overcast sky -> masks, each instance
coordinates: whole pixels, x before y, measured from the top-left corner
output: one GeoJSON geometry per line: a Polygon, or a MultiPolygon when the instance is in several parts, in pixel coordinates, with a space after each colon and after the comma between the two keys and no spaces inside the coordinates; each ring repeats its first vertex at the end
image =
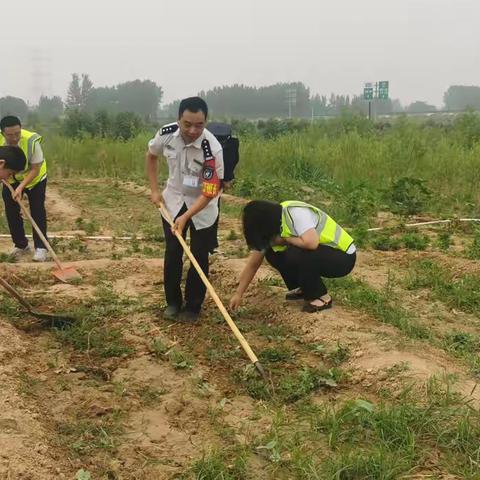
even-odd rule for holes
{"type": "Polygon", "coordinates": [[[215,86],[239,83],[258,86],[280,82],[303,81],[314,94],[355,94],[361,91],[365,81],[389,80],[391,97],[400,99],[404,105],[416,100],[423,100],[441,106],[444,91],[452,84],[480,85],[480,0],[201,0],[158,0],[154,1],[84,0],[80,2],[53,0],[22,0],[21,8],[12,3],[2,4],[0,96],[14,95],[36,102],[41,91],[65,97],[72,72],[88,73],[96,86],[113,85],[136,78],[153,80],[163,87],[166,102],[192,95],[215,86]]]}

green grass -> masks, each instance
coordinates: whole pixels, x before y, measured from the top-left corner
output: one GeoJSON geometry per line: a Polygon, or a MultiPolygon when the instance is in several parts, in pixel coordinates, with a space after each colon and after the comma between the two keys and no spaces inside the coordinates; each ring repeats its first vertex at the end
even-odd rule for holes
{"type": "Polygon", "coordinates": [[[453,392],[451,378],[439,379],[431,378],[422,390],[415,390],[407,386],[388,401],[373,402],[360,398],[340,402],[300,403],[292,410],[278,411],[269,433],[257,441],[256,449],[269,463],[269,478],[369,480],[408,478],[416,473],[434,474],[440,468],[442,472],[472,480],[478,478],[478,460],[480,456],[480,414],[462,398],[453,392]],[[435,468],[431,468],[431,458],[435,458],[435,468]]]}
{"type": "Polygon", "coordinates": [[[382,290],[376,289],[368,285],[364,282],[350,277],[346,277],[341,279],[330,280],[329,284],[331,288],[332,295],[338,298],[346,305],[366,312],[372,315],[383,323],[389,324],[399,329],[407,336],[414,339],[429,339],[433,336],[429,329],[420,324],[414,316],[408,311],[396,303],[392,297],[392,293],[388,285],[382,290]]]}
{"type": "Polygon", "coordinates": [[[82,229],[89,235],[98,234],[102,231],[110,231],[119,236],[126,235],[144,236],[151,240],[163,240],[163,230],[159,213],[146,196],[125,191],[111,179],[104,179],[96,183],[79,182],[68,179],[64,179],[57,187],[65,197],[81,208],[83,215],[75,220],[75,224],[70,226],[71,229],[82,229]]]}
{"type": "Polygon", "coordinates": [[[168,356],[169,361],[175,369],[180,370],[188,369],[192,369],[194,365],[194,360],[192,356],[178,349],[174,348],[169,351],[168,356]]]}
{"type": "Polygon", "coordinates": [[[205,454],[202,458],[198,460],[181,476],[182,480],[247,480],[246,458],[246,454],[242,449],[231,449],[214,450],[205,454]]]}
{"type": "MultiPolygon", "coordinates": [[[[468,114],[457,119],[449,126],[400,118],[383,130],[376,129],[372,123],[358,117],[348,116],[331,121],[318,122],[302,131],[293,131],[270,139],[254,134],[241,136],[241,160],[236,172],[236,181],[233,193],[241,196],[282,200],[287,198],[304,200],[320,206],[332,201],[328,210],[331,215],[342,224],[352,225],[372,220],[378,211],[386,209],[404,214],[426,212],[448,215],[455,213],[469,216],[480,209],[480,194],[477,187],[480,181],[480,173],[476,165],[480,148],[478,141],[468,141],[470,131],[476,123],[476,115],[468,114]]],[[[74,140],[51,134],[46,140],[45,147],[52,176],[67,178],[81,176],[95,178],[134,179],[144,184],[144,156],[150,135],[146,133],[126,142],[98,138],[74,140]]],[[[242,207],[225,205],[225,211],[233,208],[237,215],[242,207]]],[[[162,163],[160,177],[165,178],[165,168],[162,163]]]]}
{"type": "Polygon", "coordinates": [[[142,311],[142,307],[136,301],[126,298],[122,298],[115,294],[109,284],[104,284],[98,288],[94,297],[86,300],[77,306],[70,306],[70,312],[77,320],[63,329],[56,330],[57,338],[64,343],[68,344],[77,350],[101,357],[117,357],[128,356],[133,352],[133,348],[125,343],[121,329],[115,326],[110,326],[108,321],[119,321],[135,311],[142,311]]]}
{"type": "Polygon", "coordinates": [[[105,416],[98,420],[94,420],[83,418],[77,420],[69,423],[60,423],[57,428],[60,434],[61,443],[69,448],[72,453],[79,456],[90,456],[99,450],[108,451],[113,451],[117,446],[118,442],[117,438],[123,431],[121,424],[122,413],[117,411],[110,415],[105,416]]]}
{"type": "Polygon", "coordinates": [[[301,365],[286,370],[280,366],[275,369],[271,368],[269,369],[272,374],[272,383],[269,383],[259,376],[252,364],[248,365],[241,370],[234,373],[234,380],[241,385],[245,392],[254,399],[261,400],[270,401],[273,405],[278,404],[282,405],[296,402],[300,400],[308,399],[310,395],[322,389],[328,389],[337,387],[338,383],[343,377],[343,373],[339,370],[322,368],[322,369],[306,367],[301,365]]]}
{"type": "MultiPolygon", "coordinates": [[[[425,341],[463,360],[470,368],[472,374],[480,376],[480,363],[478,337],[461,331],[447,334],[429,328],[421,324],[414,314],[402,307],[401,299],[397,298],[388,285],[383,289],[376,289],[359,280],[347,278],[330,281],[332,295],[339,298],[341,302],[348,306],[365,312],[373,316],[382,322],[396,327],[408,337],[413,339],[425,341]]],[[[468,275],[455,279],[442,267],[429,260],[413,263],[409,278],[406,283],[408,288],[414,290],[418,288],[432,288],[432,295],[453,307],[472,313],[479,313],[478,277],[468,275]]]]}
{"type": "Polygon", "coordinates": [[[292,352],[288,349],[280,347],[269,348],[261,351],[258,355],[259,360],[263,362],[271,363],[282,362],[288,362],[292,360],[293,356],[292,352]]]}
{"type": "Polygon", "coordinates": [[[428,288],[431,292],[432,297],[437,300],[441,301],[450,307],[469,313],[480,315],[480,276],[472,274],[459,274],[429,259],[425,259],[410,263],[409,275],[406,284],[407,289],[414,290],[420,288],[428,288]]]}

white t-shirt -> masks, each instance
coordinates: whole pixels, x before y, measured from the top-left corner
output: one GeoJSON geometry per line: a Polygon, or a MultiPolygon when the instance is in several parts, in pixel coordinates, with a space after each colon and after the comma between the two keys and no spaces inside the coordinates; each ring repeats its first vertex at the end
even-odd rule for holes
{"type": "MultiPolygon", "coordinates": [[[[189,209],[201,194],[202,182],[201,174],[204,161],[203,151],[201,145],[203,139],[208,139],[215,161],[215,166],[219,179],[223,179],[224,169],[222,147],[214,135],[205,128],[201,136],[194,142],[186,145],[180,134],[179,127],[175,132],[163,134],[161,128],[157,133],[154,138],[149,141],[148,146],[149,152],[156,156],[162,155],[167,161],[169,176],[163,194],[165,205],[172,218],[176,217],[185,202],[189,209]]],[[[218,196],[209,202],[205,208],[191,218],[196,229],[202,229],[207,228],[214,224],[218,216],[218,196]]],[[[176,122],[163,127],[176,126],[176,122]]]]}
{"type": "Polygon", "coordinates": [[[41,146],[39,142],[37,142],[33,153],[30,158],[29,162],[31,165],[40,164],[44,161],[44,157],[43,152],[41,146]]]}
{"type": "MultiPolygon", "coordinates": [[[[307,230],[316,228],[318,221],[318,217],[310,208],[304,207],[290,207],[288,210],[291,216],[293,223],[293,233],[299,237],[304,234],[307,230]]],[[[355,252],[357,247],[352,243],[346,252],[347,254],[351,254],[355,252]]]]}

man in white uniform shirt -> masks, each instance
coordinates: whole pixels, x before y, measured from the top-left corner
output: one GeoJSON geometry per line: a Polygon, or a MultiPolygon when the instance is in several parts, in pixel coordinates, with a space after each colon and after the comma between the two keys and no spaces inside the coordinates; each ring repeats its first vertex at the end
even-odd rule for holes
{"type": "MultiPolygon", "coordinates": [[[[198,97],[190,97],[181,101],[179,108],[178,121],[161,128],[149,143],[146,158],[146,169],[150,184],[152,202],[157,205],[163,200],[164,204],[174,221],[174,229],[186,236],[186,232],[190,229],[190,245],[192,252],[204,272],[208,277],[209,263],[209,255],[217,246],[217,226],[215,222],[218,215],[218,199],[220,192],[220,184],[211,184],[212,176],[220,182],[223,178],[224,167],[222,147],[215,137],[205,127],[208,114],[208,108],[204,100],[198,97]],[[157,176],[159,155],[166,159],[168,167],[168,177],[166,188],[160,193],[157,176]]],[[[185,307],[182,311],[183,301],[181,282],[183,263],[183,250],[167,221],[163,218],[166,246],[164,265],[164,283],[167,306],[164,312],[164,319],[177,319],[185,323],[195,323],[198,319],[207,289],[191,264],[187,275],[185,291],[185,307]]]]}

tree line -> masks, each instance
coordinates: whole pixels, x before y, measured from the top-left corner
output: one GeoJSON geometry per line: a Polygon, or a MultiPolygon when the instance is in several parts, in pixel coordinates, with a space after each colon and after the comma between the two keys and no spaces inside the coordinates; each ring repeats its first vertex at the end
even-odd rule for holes
{"type": "MultiPolygon", "coordinates": [[[[88,74],[73,73],[65,99],[58,96],[41,96],[37,106],[29,107],[23,99],[10,96],[0,98],[0,115],[14,114],[25,120],[28,124],[61,122],[65,135],[76,136],[86,133],[123,138],[133,135],[143,124],[157,122],[162,118],[176,118],[179,99],[161,108],[163,89],[153,81],[138,79],[113,86],[95,87],[88,74]]],[[[362,95],[312,95],[309,88],[299,81],[258,87],[239,84],[218,87],[197,93],[208,102],[213,117],[259,118],[303,118],[325,116],[337,116],[346,111],[368,114],[368,102],[364,100],[362,95]]],[[[444,110],[451,111],[480,110],[480,86],[449,86],[444,95],[444,110]]],[[[405,112],[418,113],[435,111],[436,107],[423,101],[417,101],[403,107],[398,99],[373,100],[375,112],[381,114],[405,112]]]]}

